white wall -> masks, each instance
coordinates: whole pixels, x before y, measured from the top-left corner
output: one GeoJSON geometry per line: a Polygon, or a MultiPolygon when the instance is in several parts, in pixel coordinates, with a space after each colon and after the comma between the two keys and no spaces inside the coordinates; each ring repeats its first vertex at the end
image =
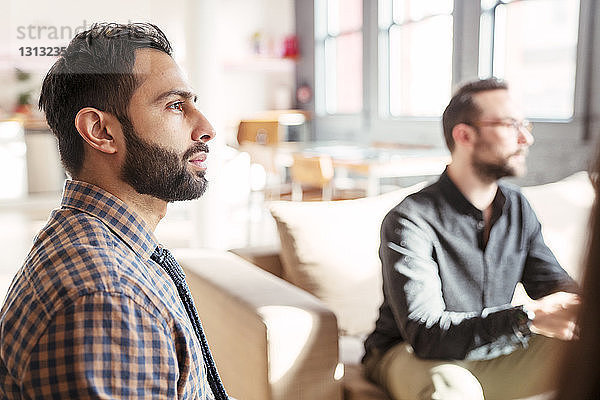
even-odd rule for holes
{"type": "Polygon", "coordinates": [[[241,117],[281,105],[282,90],[286,90],[290,106],[294,81],[294,64],[275,61],[265,62],[264,57],[276,55],[284,36],[295,33],[293,0],[190,0],[174,3],[157,0],[105,0],[101,4],[72,0],[2,0],[0,7],[0,88],[0,108],[11,111],[19,92],[33,88],[36,101],[43,76],[54,61],[54,57],[25,57],[20,54],[19,47],[66,46],[76,30],[85,29],[93,23],[102,21],[131,22],[143,21],[155,23],[166,33],[174,48],[174,58],[188,73],[194,85],[211,86],[210,91],[195,87],[208,97],[199,101],[206,104],[207,113],[217,127],[227,130],[222,133],[225,142],[231,142],[234,128],[241,117]],[[261,33],[265,43],[265,52],[259,60],[252,54],[252,36],[256,31],[261,33]],[[17,67],[34,74],[29,82],[16,82],[14,70],[17,67]]]}
{"type": "Polygon", "coordinates": [[[184,57],[186,53],[181,51],[185,46],[184,26],[180,22],[185,14],[185,9],[180,7],[171,7],[165,13],[165,3],[157,0],[144,1],[140,0],[123,1],[119,0],[104,0],[101,5],[84,1],[64,0],[47,1],[41,0],[4,0],[0,6],[0,84],[7,90],[0,91],[0,107],[7,109],[14,105],[16,94],[23,89],[23,84],[15,85],[14,68],[20,68],[34,74],[28,87],[35,88],[36,94],[39,94],[39,84],[45,73],[54,61],[55,57],[29,56],[22,56],[19,47],[66,46],[76,31],[88,28],[93,22],[112,21],[118,22],[145,21],[156,23],[164,30],[175,47],[176,57],[184,57]]]}
{"type": "Polygon", "coordinates": [[[223,76],[221,92],[224,97],[223,109],[224,113],[223,119],[225,132],[231,142],[240,119],[266,109],[291,108],[295,77],[293,64],[285,61],[273,59],[281,54],[281,45],[285,37],[295,32],[293,6],[293,0],[220,0],[218,9],[221,17],[217,32],[220,53],[221,69],[223,76]],[[260,32],[262,39],[262,55],[253,54],[252,37],[256,32],[260,32]],[[284,97],[283,105],[280,98],[284,97]]]}
{"type": "MultiPolygon", "coordinates": [[[[187,54],[182,66],[189,72],[191,82],[199,96],[199,107],[217,130],[217,137],[211,146],[208,191],[193,207],[194,231],[193,246],[212,247],[226,247],[232,235],[232,209],[243,194],[240,189],[248,186],[248,171],[244,171],[244,160],[224,148],[224,144],[234,143],[239,120],[258,111],[272,108],[276,105],[272,95],[279,86],[286,87],[291,95],[295,69],[285,67],[280,60],[268,60],[269,56],[277,55],[276,45],[286,35],[294,32],[293,0],[188,0],[186,10],[186,42],[187,54]],[[274,42],[273,48],[259,55],[253,54],[252,37],[255,32],[261,32],[263,37],[274,42]]],[[[250,165],[247,159],[246,168],[250,165]]]]}

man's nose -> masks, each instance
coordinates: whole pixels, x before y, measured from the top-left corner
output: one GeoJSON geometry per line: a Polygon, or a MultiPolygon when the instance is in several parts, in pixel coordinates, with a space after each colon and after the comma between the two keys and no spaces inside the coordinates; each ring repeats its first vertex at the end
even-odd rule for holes
{"type": "Polygon", "coordinates": [[[535,140],[533,135],[529,130],[524,127],[520,127],[518,131],[518,138],[519,144],[523,144],[529,146],[533,144],[535,140]]]}
{"type": "Polygon", "coordinates": [[[194,121],[194,128],[192,132],[192,140],[197,141],[201,141],[205,143],[211,140],[216,136],[216,132],[208,120],[204,116],[200,111],[196,111],[194,121]]]}

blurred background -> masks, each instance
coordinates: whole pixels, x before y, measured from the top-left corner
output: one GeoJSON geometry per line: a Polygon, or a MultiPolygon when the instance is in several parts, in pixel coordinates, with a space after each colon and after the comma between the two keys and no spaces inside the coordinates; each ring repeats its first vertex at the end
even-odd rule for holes
{"type": "Polygon", "coordinates": [[[552,182],[580,170],[586,170],[600,132],[600,5],[594,0],[185,0],[175,3],[153,0],[86,2],[70,0],[3,0],[0,6],[0,244],[3,255],[0,266],[1,295],[26,256],[36,232],[43,226],[50,210],[58,206],[65,174],[61,167],[55,141],[37,107],[41,81],[56,57],[50,54],[67,45],[72,37],[95,22],[153,22],[165,31],[174,48],[174,59],[182,66],[199,96],[198,105],[218,131],[209,159],[209,192],[199,200],[170,205],[166,219],[157,227],[157,236],[167,247],[206,247],[224,249],[278,244],[277,231],[267,209],[268,200],[333,200],[374,195],[439,174],[449,158],[442,139],[440,116],[454,89],[462,82],[479,77],[496,76],[507,80],[530,120],[534,122],[535,144],[530,151],[528,176],[514,181],[524,186],[552,182]]]}

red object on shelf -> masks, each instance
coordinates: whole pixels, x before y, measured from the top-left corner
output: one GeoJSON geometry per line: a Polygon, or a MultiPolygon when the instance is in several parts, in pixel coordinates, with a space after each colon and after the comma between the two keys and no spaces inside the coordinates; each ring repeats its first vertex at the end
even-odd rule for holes
{"type": "Polygon", "coordinates": [[[16,106],[14,110],[15,114],[30,115],[32,114],[32,105],[28,104],[20,104],[16,106]]]}
{"type": "Polygon", "coordinates": [[[283,57],[286,58],[296,58],[299,56],[298,43],[297,37],[294,35],[290,35],[285,38],[283,44],[283,57]]]}

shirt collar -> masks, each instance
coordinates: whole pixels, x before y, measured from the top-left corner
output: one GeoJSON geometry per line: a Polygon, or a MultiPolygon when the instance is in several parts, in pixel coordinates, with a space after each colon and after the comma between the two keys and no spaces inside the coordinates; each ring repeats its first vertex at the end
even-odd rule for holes
{"type": "Polygon", "coordinates": [[[66,180],[61,205],[64,208],[76,209],[98,218],[106,225],[138,255],[145,260],[148,260],[158,244],[157,240],[154,234],[148,227],[144,220],[120,199],[99,187],[89,183],[75,180],[66,180]]]}
{"type": "MultiPolygon", "coordinates": [[[[445,170],[441,175],[439,181],[443,194],[445,195],[451,205],[455,207],[459,213],[470,215],[479,220],[483,220],[483,212],[474,206],[462,193],[448,175],[448,169],[447,166],[445,170]]],[[[509,206],[509,199],[505,192],[504,186],[499,182],[497,191],[492,204],[493,213],[492,218],[494,221],[509,206]]]]}

